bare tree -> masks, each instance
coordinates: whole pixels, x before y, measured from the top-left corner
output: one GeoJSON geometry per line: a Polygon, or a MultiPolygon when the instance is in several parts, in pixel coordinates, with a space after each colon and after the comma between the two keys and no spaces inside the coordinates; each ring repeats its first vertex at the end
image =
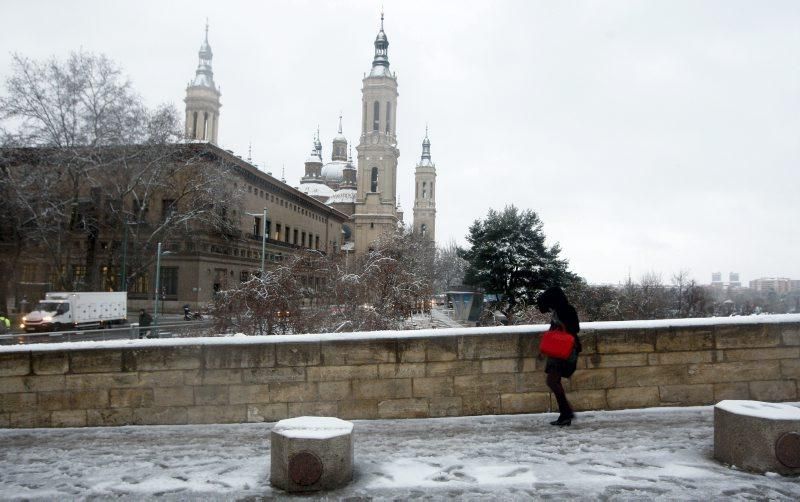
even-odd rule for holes
{"type": "Polygon", "coordinates": [[[0,191],[4,197],[0,221],[17,232],[11,250],[35,247],[50,261],[54,288],[72,289],[76,288],[97,289],[107,285],[99,275],[101,262],[109,270],[120,266],[120,257],[127,255],[131,279],[150,266],[156,241],[190,235],[198,226],[231,232],[233,228],[232,213],[217,202],[231,200],[225,165],[208,168],[203,145],[180,145],[181,126],[177,111],[171,105],[148,110],[116,64],[104,56],[80,52],[72,54],[66,62],[54,59],[38,62],[14,54],[12,73],[6,81],[6,95],[0,98],[0,118],[7,127],[3,129],[0,162],[0,191]],[[85,276],[75,277],[71,267],[81,262],[85,276]],[[127,253],[120,252],[124,242],[127,253]]]}
{"type": "Polygon", "coordinates": [[[264,277],[252,279],[231,290],[220,292],[216,297],[213,310],[218,322],[217,328],[223,332],[238,331],[249,334],[305,333],[381,330],[398,328],[414,311],[429,305],[431,293],[433,246],[411,234],[399,232],[381,237],[368,253],[345,266],[340,255],[326,255],[312,250],[292,257],[285,263],[265,273],[264,277]]]}
{"type": "Polygon", "coordinates": [[[436,248],[436,252],[434,270],[434,284],[436,292],[443,292],[449,290],[454,286],[462,284],[464,279],[467,263],[459,254],[459,248],[455,240],[451,240],[444,246],[436,248]]]}

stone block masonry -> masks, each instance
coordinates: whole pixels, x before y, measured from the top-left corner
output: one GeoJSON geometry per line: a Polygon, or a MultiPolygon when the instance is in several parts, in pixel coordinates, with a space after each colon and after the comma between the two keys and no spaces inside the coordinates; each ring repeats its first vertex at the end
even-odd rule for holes
{"type": "MultiPolygon", "coordinates": [[[[64,427],[163,424],[225,423],[275,421],[301,415],[335,416],[344,419],[410,418],[548,412],[556,408],[543,379],[544,360],[538,358],[537,347],[544,326],[510,327],[264,337],[118,341],[0,347],[0,427],[64,427]]],[[[722,399],[793,401],[800,399],[800,315],[729,319],[697,319],[584,324],[581,337],[584,348],[576,372],[567,385],[568,396],[578,410],[713,404],[722,399]]]]}

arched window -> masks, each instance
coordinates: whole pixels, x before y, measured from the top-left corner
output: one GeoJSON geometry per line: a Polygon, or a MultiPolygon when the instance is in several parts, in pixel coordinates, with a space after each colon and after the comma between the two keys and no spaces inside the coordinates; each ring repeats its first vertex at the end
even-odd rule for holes
{"type": "Polygon", "coordinates": [[[377,192],[378,184],[378,169],[377,167],[373,167],[371,171],[371,192],[377,192]]]}
{"type": "Polygon", "coordinates": [[[425,237],[427,233],[427,226],[426,224],[422,224],[420,228],[420,232],[422,237],[425,237]]]}
{"type": "Polygon", "coordinates": [[[201,139],[206,140],[208,139],[208,114],[206,111],[204,114],[203,132],[202,137],[201,139]]]}
{"type": "Polygon", "coordinates": [[[422,183],[422,199],[427,198],[427,192],[426,183],[424,180],[422,183]]]}
{"type": "Polygon", "coordinates": [[[362,132],[365,133],[367,132],[367,106],[366,102],[363,103],[362,124],[362,132]]]}
{"type": "Polygon", "coordinates": [[[373,131],[379,131],[380,113],[380,105],[378,101],[375,101],[373,107],[373,131]]]}
{"type": "Polygon", "coordinates": [[[197,139],[197,130],[198,112],[194,111],[196,112],[193,112],[193,120],[191,134],[192,139],[197,139]]]}
{"type": "Polygon", "coordinates": [[[387,102],[386,105],[386,124],[385,131],[388,135],[390,133],[391,115],[391,102],[387,102]]]}

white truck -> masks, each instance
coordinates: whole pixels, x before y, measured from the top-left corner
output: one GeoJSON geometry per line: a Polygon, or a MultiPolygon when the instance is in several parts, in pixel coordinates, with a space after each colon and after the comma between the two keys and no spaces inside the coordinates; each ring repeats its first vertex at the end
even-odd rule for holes
{"type": "Polygon", "coordinates": [[[26,332],[41,331],[59,331],[67,329],[86,328],[96,327],[100,328],[113,324],[120,324],[127,321],[127,292],[47,292],[44,300],[37,304],[33,310],[22,318],[23,327],[26,332]]]}

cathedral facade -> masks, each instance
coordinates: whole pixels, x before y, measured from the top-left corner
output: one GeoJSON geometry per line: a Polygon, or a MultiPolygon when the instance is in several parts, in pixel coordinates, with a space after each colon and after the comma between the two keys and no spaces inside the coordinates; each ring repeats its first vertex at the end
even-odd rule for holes
{"type": "MultiPolygon", "coordinates": [[[[333,140],[330,161],[325,164],[318,130],[305,165],[305,174],[300,181],[300,191],[350,216],[350,221],[344,225],[344,249],[353,249],[357,255],[368,251],[373,242],[383,234],[393,231],[402,223],[403,215],[397,197],[397,176],[399,153],[396,136],[398,88],[397,76],[390,69],[388,54],[389,42],[383,27],[383,15],[381,15],[381,26],[374,43],[375,50],[371,71],[362,79],[362,103],[361,132],[357,148],[357,166],[353,164],[352,154],[343,133],[340,115],[338,134],[333,140]]],[[[435,166],[431,160],[430,145],[426,129],[422,155],[415,172],[415,197],[412,230],[431,242],[435,242],[435,166]]]]}

